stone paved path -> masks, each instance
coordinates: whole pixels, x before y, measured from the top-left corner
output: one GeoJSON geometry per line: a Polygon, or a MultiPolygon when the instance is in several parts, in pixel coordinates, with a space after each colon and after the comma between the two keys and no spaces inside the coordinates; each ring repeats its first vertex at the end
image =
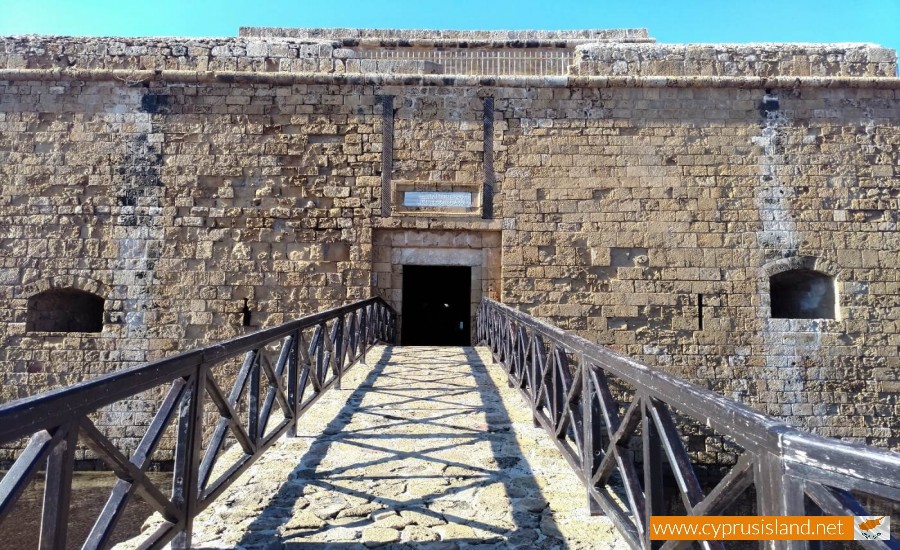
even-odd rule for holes
{"type": "Polygon", "coordinates": [[[344,379],[343,390],[330,390],[301,420],[300,437],[282,439],[198,520],[193,544],[199,548],[361,548],[379,546],[390,548],[627,548],[605,517],[588,517],[584,493],[575,475],[542,431],[532,426],[529,410],[516,391],[508,388],[501,367],[491,364],[487,350],[473,348],[386,347],[370,351],[368,365],[357,365],[344,379]]]}

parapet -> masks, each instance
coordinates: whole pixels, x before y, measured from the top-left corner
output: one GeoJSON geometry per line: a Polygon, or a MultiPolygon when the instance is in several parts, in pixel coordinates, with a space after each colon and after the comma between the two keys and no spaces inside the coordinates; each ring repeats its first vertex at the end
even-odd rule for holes
{"type": "Polygon", "coordinates": [[[596,29],[572,30],[441,30],[319,28],[243,27],[238,31],[240,37],[271,38],[288,38],[312,40],[328,40],[351,46],[360,45],[423,47],[433,46],[480,47],[534,47],[550,44],[560,47],[569,47],[579,44],[603,42],[623,42],[642,43],[655,42],[649,37],[647,29],[596,29]]]}
{"type": "Polygon", "coordinates": [[[133,38],[123,37],[71,37],[27,35],[0,38],[0,67],[11,69],[99,69],[279,72],[342,72],[344,67],[335,65],[335,60],[343,57],[328,41],[281,39],[152,37],[133,38]]]}
{"type": "Polygon", "coordinates": [[[897,75],[897,56],[896,51],[873,44],[857,43],[828,44],[786,43],[732,44],[595,44],[576,45],[570,73],[585,76],[751,76],[762,77],[790,76],[843,77],[892,77],[897,75]]]}
{"type": "Polygon", "coordinates": [[[44,36],[20,36],[0,38],[0,69],[66,69],[156,71],[233,71],[249,73],[377,74],[512,76],[763,77],[892,77],[897,75],[897,52],[872,44],[658,44],[642,29],[558,31],[489,31],[341,29],[293,29],[243,27],[238,38],[99,38],[44,36]]]}

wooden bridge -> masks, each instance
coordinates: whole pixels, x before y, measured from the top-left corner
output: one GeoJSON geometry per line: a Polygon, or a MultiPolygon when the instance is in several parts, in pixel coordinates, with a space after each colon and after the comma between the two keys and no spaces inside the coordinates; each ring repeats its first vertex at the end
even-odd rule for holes
{"type": "MultiPolygon", "coordinates": [[[[821,437],[795,429],[721,396],[655,370],[498,303],[481,301],[476,332],[481,348],[415,348],[391,346],[395,335],[395,314],[381,299],[369,299],[224,342],[0,407],[0,443],[30,437],[27,447],[0,483],[0,522],[10,516],[26,486],[45,470],[40,548],[108,548],[126,506],[138,494],[156,510],[156,519],[130,547],[270,547],[274,544],[342,547],[405,544],[527,546],[682,548],[690,541],[651,541],[648,532],[652,515],[886,515],[900,504],[900,454],[821,437]],[[68,541],[75,453],[78,443],[88,446],[115,474],[117,481],[85,541],[68,541]],[[113,403],[156,388],[165,389],[158,411],[136,449],[126,457],[94,423],[93,414],[113,403]],[[172,487],[160,487],[147,472],[168,429],[177,438],[172,487]],[[541,441],[557,454],[521,452],[523,439],[540,449],[541,441]],[[330,391],[345,378],[351,393],[330,391]],[[572,492],[579,492],[578,506],[570,506],[572,492]],[[708,464],[712,448],[719,463],[708,464]]],[[[764,541],[768,548],[806,548],[806,541],[764,541]]],[[[895,540],[857,542],[868,548],[899,548],[895,540]]],[[[725,548],[722,542],[700,541],[703,548],[725,548]]]]}

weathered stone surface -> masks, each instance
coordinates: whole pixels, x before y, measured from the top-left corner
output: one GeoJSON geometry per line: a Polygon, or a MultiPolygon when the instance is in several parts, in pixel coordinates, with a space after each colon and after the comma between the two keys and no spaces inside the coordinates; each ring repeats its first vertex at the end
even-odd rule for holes
{"type": "Polygon", "coordinates": [[[360,531],[357,529],[346,527],[337,526],[329,529],[324,533],[323,539],[327,542],[340,542],[353,541],[360,538],[360,531]]]}
{"type": "Polygon", "coordinates": [[[313,514],[322,519],[330,519],[336,517],[340,512],[348,507],[346,500],[340,496],[334,495],[330,495],[326,497],[318,499],[312,503],[311,509],[313,514]]]}
{"type": "Polygon", "coordinates": [[[399,529],[380,526],[367,528],[362,530],[362,542],[368,547],[375,547],[398,541],[400,540],[400,533],[399,529]]]}
{"type": "Polygon", "coordinates": [[[468,525],[457,523],[451,523],[449,524],[436,527],[435,529],[443,540],[453,541],[454,540],[460,539],[464,541],[471,542],[477,538],[474,529],[468,525]]]}
{"type": "Polygon", "coordinates": [[[416,525],[424,527],[432,527],[437,525],[441,525],[446,523],[442,515],[434,512],[428,513],[424,513],[420,511],[410,510],[402,510],[400,513],[402,517],[406,518],[416,525]]]}
{"type": "Polygon", "coordinates": [[[492,548],[537,544],[549,548],[566,542],[574,547],[625,547],[605,517],[589,517],[584,509],[583,487],[558,453],[556,462],[540,464],[531,458],[537,448],[555,449],[527,415],[517,422],[506,412],[526,407],[517,391],[508,388],[501,368],[484,366],[484,355],[469,348],[411,348],[389,347],[370,351],[370,364],[353,369],[343,381],[344,390],[331,390],[303,417],[297,438],[284,438],[197,520],[194,543],[205,548],[241,548],[257,550],[288,543],[336,543],[365,546],[457,548],[461,547],[492,548]],[[516,458],[514,469],[499,467],[504,458],[516,458]],[[329,425],[334,435],[322,436],[315,428],[329,425]],[[520,497],[510,498],[508,489],[513,481],[520,497]],[[250,487],[269,487],[266,493],[250,494],[250,487]],[[222,507],[227,508],[229,521],[222,522],[222,507]]]}
{"type": "Polygon", "coordinates": [[[378,503],[369,503],[341,510],[338,514],[337,518],[350,517],[368,517],[378,510],[379,510],[385,505],[378,503]]]}
{"type": "Polygon", "coordinates": [[[404,528],[402,532],[402,538],[403,542],[426,542],[439,540],[440,536],[437,532],[426,527],[418,525],[411,525],[404,528]]]}
{"type": "Polygon", "coordinates": [[[407,526],[413,523],[412,519],[403,517],[400,515],[395,513],[392,515],[378,518],[374,525],[378,527],[403,530],[407,526]]]}
{"type": "Polygon", "coordinates": [[[323,519],[316,515],[307,511],[296,512],[283,526],[282,529],[285,532],[301,529],[317,529],[325,525],[326,522],[323,519]]]}
{"type": "MultiPolygon", "coordinates": [[[[652,45],[646,32],[604,31],[481,33],[349,30],[289,32],[275,29],[251,37],[196,39],[12,37],[0,39],[0,311],[0,401],[8,402],[375,294],[402,310],[404,265],[454,265],[471,267],[471,304],[486,296],[526,310],[573,332],[770,414],[826,435],[898,449],[899,379],[897,180],[900,163],[900,89],[894,52],[871,45],[652,45]],[[516,49],[535,63],[491,84],[445,64],[445,75],[386,75],[366,70],[425,70],[425,63],[379,62],[371,55],[382,37],[401,55],[441,45],[443,57],[478,51],[489,61],[516,49]],[[770,279],[787,270],[815,270],[832,277],[837,294],[834,318],[800,319],[773,317],[770,279]],[[102,332],[37,330],[67,307],[37,297],[71,288],[103,298],[102,332]],[[402,210],[403,190],[472,192],[482,201],[486,182],[493,186],[493,219],[478,210],[451,213],[402,210]],[[564,41],[553,58],[544,47],[510,48],[519,41],[564,41]],[[477,37],[483,45],[458,48],[460,37],[477,37]],[[540,67],[547,76],[519,77],[540,67]]],[[[94,421],[127,456],[136,447],[164,391],[160,389],[105,407],[94,421]]],[[[736,451],[699,433],[686,445],[701,462],[734,462],[736,451]]],[[[174,440],[165,437],[154,460],[171,460],[174,440]]],[[[494,468],[503,462],[492,457],[479,465],[494,468]]],[[[0,450],[4,461],[22,447],[0,450]]],[[[409,490],[397,481],[393,498],[409,490]]],[[[77,459],[94,458],[79,448],[77,459]]]]}
{"type": "Polygon", "coordinates": [[[891,64],[896,62],[896,52],[871,44],[799,44],[781,43],[759,44],[620,44],[587,44],[576,47],[574,69],[581,75],[607,75],[674,76],[694,75],[719,76],[755,76],[768,77],[789,75],[798,76],[896,76],[891,70],[891,64]]]}

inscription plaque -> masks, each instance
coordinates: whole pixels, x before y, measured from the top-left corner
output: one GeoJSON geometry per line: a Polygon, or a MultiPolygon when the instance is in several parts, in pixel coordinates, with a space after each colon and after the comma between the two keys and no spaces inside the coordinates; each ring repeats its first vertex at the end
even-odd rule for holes
{"type": "Polygon", "coordinates": [[[409,207],[452,208],[472,208],[472,192],[422,192],[404,191],[403,206],[409,207]]]}

